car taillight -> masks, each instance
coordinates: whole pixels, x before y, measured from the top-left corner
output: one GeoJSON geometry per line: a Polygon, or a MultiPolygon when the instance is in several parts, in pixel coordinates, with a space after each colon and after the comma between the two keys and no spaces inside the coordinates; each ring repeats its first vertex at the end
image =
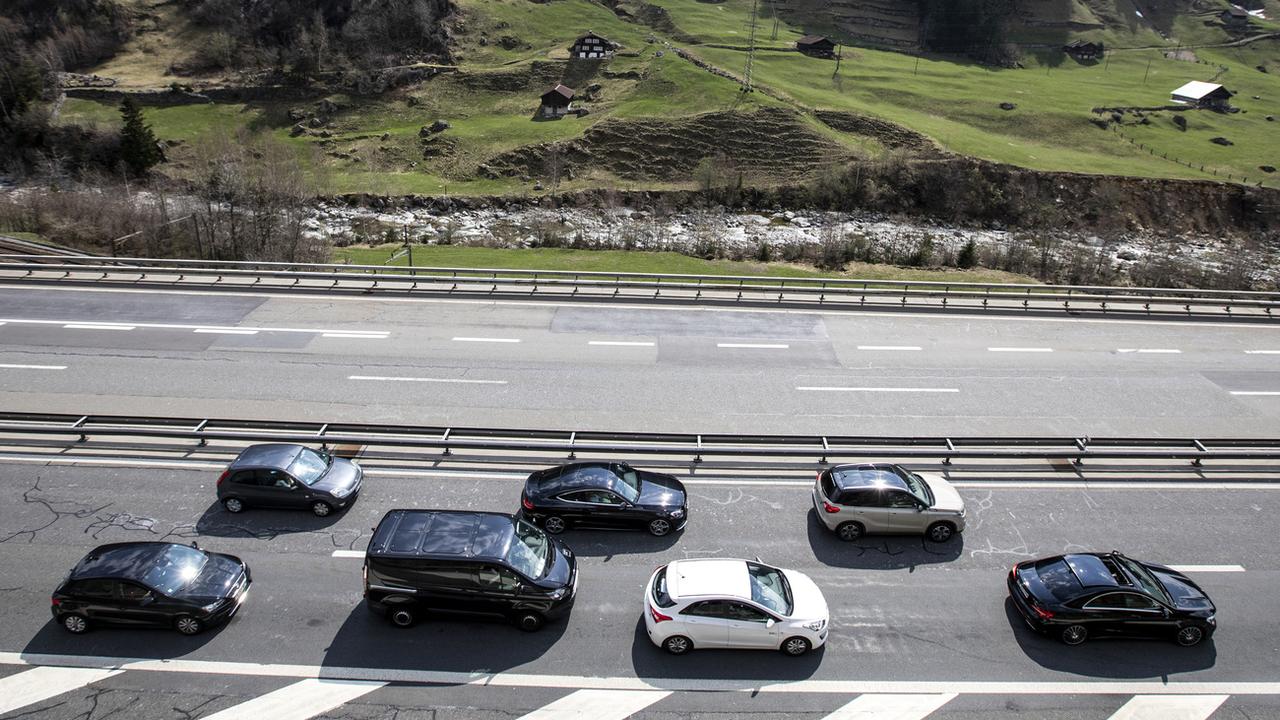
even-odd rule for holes
{"type": "Polygon", "coordinates": [[[59,607],[61,604],[61,599],[57,597],[51,597],[51,605],[54,607],[59,607]]]}
{"type": "Polygon", "coordinates": [[[531,500],[526,496],[522,494],[521,501],[522,505],[524,509],[532,511],[535,507],[531,500]]]}
{"type": "Polygon", "coordinates": [[[1055,614],[1051,611],[1041,607],[1035,604],[1031,604],[1030,606],[1033,612],[1043,620],[1048,620],[1053,618],[1055,614]]]}
{"type": "Polygon", "coordinates": [[[221,486],[223,483],[229,476],[231,472],[229,468],[221,474],[217,481],[217,486],[221,486]]]}
{"type": "Polygon", "coordinates": [[[648,608],[652,618],[655,623],[672,620],[672,617],[666,615],[660,612],[650,604],[648,608]]]}
{"type": "Polygon", "coordinates": [[[828,513],[836,513],[840,512],[840,508],[826,501],[823,501],[823,509],[828,513]]]}

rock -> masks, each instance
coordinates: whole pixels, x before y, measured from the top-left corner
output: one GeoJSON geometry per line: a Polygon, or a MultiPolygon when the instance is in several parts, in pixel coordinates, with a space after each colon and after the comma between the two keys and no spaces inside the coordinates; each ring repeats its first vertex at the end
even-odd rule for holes
{"type": "Polygon", "coordinates": [[[326,130],[322,130],[318,135],[319,137],[324,138],[331,138],[333,134],[326,130]]]}
{"type": "Polygon", "coordinates": [[[437,133],[442,132],[450,128],[451,126],[448,122],[441,119],[437,119],[431,124],[429,129],[433,133],[437,133]]]}
{"type": "Polygon", "coordinates": [[[1257,95],[1255,95],[1251,97],[1254,100],[1261,100],[1261,97],[1257,95]]]}
{"type": "Polygon", "coordinates": [[[432,132],[429,126],[422,126],[418,134],[420,138],[427,138],[431,136],[432,132]]]}
{"type": "Polygon", "coordinates": [[[304,125],[299,123],[294,125],[290,132],[290,137],[297,137],[306,134],[307,131],[304,125]]]}
{"type": "Polygon", "coordinates": [[[513,50],[521,46],[522,42],[516,37],[509,35],[504,35],[499,39],[498,44],[504,49],[509,50],[513,50]]]}
{"type": "Polygon", "coordinates": [[[1219,136],[1211,139],[1210,142],[1217,144],[1221,146],[1231,146],[1235,144],[1228,139],[1224,137],[1219,136]]]}
{"type": "Polygon", "coordinates": [[[998,106],[1003,110],[1010,111],[1016,109],[1017,106],[1013,103],[1007,102],[1003,102],[998,106]]]}
{"type": "Polygon", "coordinates": [[[307,116],[307,112],[299,108],[291,108],[287,114],[291,122],[302,122],[307,116]]]}
{"type": "Polygon", "coordinates": [[[534,184],[533,189],[535,191],[543,191],[544,187],[542,183],[540,182],[534,184]]]}
{"type": "Polygon", "coordinates": [[[1122,260],[1129,261],[1134,261],[1138,259],[1138,255],[1135,251],[1126,249],[1117,253],[1116,257],[1122,260]]]}
{"type": "Polygon", "coordinates": [[[654,54],[656,58],[660,58],[664,56],[664,52],[662,50],[658,50],[654,54]]]}
{"type": "Polygon", "coordinates": [[[335,113],[339,110],[339,106],[328,99],[323,99],[316,106],[319,114],[326,115],[331,115],[335,113]]]}
{"type": "Polygon", "coordinates": [[[1185,131],[1187,127],[1187,121],[1184,115],[1173,115],[1173,122],[1180,130],[1185,131]]]}
{"type": "Polygon", "coordinates": [[[586,116],[590,114],[590,109],[583,107],[577,108],[577,113],[578,117],[582,117],[586,116]]]}
{"type": "Polygon", "coordinates": [[[380,137],[381,141],[385,142],[389,140],[390,138],[390,134],[384,132],[380,137]]]}
{"type": "Polygon", "coordinates": [[[1261,165],[1257,168],[1265,173],[1272,173],[1276,172],[1276,167],[1269,165],[1261,165]]]}
{"type": "Polygon", "coordinates": [[[483,47],[488,45],[488,41],[487,37],[481,36],[478,41],[478,44],[483,47]]]}
{"type": "Polygon", "coordinates": [[[1263,65],[1259,65],[1255,67],[1259,72],[1266,73],[1268,72],[1267,67],[1263,65]]]}
{"type": "Polygon", "coordinates": [[[324,123],[322,119],[318,117],[312,117],[308,124],[312,128],[318,128],[323,127],[324,123]]]}
{"type": "Polygon", "coordinates": [[[421,101],[417,97],[413,96],[408,96],[405,98],[405,102],[408,107],[414,107],[419,105],[421,101]]]}
{"type": "Polygon", "coordinates": [[[1270,122],[1274,122],[1276,118],[1272,115],[1266,115],[1265,119],[1270,122]]]}

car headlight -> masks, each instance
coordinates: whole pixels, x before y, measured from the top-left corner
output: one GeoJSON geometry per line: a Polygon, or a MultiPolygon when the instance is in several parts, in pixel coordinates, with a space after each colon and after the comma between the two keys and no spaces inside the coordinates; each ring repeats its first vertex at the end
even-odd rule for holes
{"type": "Polygon", "coordinates": [[[1206,620],[1207,623],[1212,626],[1216,626],[1216,614],[1207,617],[1206,620]]]}
{"type": "Polygon", "coordinates": [[[217,610],[223,604],[223,600],[219,600],[207,605],[206,605],[201,608],[203,612],[207,613],[211,613],[217,610]]]}
{"type": "Polygon", "coordinates": [[[560,600],[566,597],[569,592],[569,588],[563,588],[563,587],[553,591],[548,594],[549,598],[553,600],[560,600]]]}
{"type": "Polygon", "coordinates": [[[684,513],[683,509],[677,509],[670,512],[670,517],[674,519],[678,519],[683,517],[684,513]]]}
{"type": "Polygon", "coordinates": [[[823,619],[804,624],[804,627],[814,632],[819,632],[825,628],[827,624],[827,619],[823,619]]]}
{"type": "Polygon", "coordinates": [[[352,489],[349,487],[346,488],[340,488],[332,490],[331,493],[334,497],[339,498],[344,498],[351,494],[352,489]]]}

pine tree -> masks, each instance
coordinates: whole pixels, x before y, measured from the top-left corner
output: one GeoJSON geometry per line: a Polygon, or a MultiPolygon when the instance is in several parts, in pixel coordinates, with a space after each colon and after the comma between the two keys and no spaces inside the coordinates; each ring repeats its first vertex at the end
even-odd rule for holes
{"type": "Polygon", "coordinates": [[[137,176],[145,175],[151,167],[166,159],[150,126],[146,123],[141,109],[133,99],[126,97],[122,103],[120,109],[124,124],[121,133],[121,158],[137,176]]]}

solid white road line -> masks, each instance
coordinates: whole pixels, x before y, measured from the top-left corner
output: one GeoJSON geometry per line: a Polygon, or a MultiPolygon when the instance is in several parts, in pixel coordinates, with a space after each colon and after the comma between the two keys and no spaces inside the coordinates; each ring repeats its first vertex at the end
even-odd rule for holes
{"type": "Polygon", "coordinates": [[[0,369],[18,369],[41,370],[64,370],[68,367],[64,365],[40,365],[18,364],[0,364],[0,369]]]}
{"type": "Polygon", "coordinates": [[[259,330],[227,328],[197,328],[192,331],[197,334],[212,334],[235,335],[256,335],[259,330]]]}
{"type": "Polygon", "coordinates": [[[717,343],[717,348],[742,349],[787,349],[791,346],[787,344],[764,344],[742,343],[717,343]]]}
{"type": "Polygon", "coordinates": [[[1231,391],[1230,394],[1234,396],[1280,396],[1280,391],[1231,391]]]}
{"type": "Polygon", "coordinates": [[[523,716],[518,720],[623,720],[670,695],[670,692],[660,691],[616,690],[578,690],[523,716]]]}
{"type": "Polygon", "coordinates": [[[864,694],[830,714],[824,720],[922,720],[956,697],[956,693],[942,694],[864,694]]]}
{"type": "MultiPolygon", "coordinates": [[[[108,323],[89,321],[20,319],[14,318],[2,318],[0,324],[60,325],[64,327],[102,329],[132,329],[136,328],[178,330],[251,330],[257,332],[271,332],[317,334],[334,331],[330,330],[311,328],[257,327],[240,327],[161,323],[108,323]]],[[[390,331],[370,331],[351,331],[369,335],[388,336],[390,331]]]]}
{"type": "Polygon", "coordinates": [[[63,329],[94,330],[102,330],[125,331],[135,330],[136,326],[112,324],[81,324],[73,323],[63,325],[63,329]]]}
{"type": "Polygon", "coordinates": [[[1247,350],[1243,353],[1251,355],[1280,355],[1280,350],[1247,350]]]}
{"type": "Polygon", "coordinates": [[[520,343],[521,339],[507,338],[468,337],[453,337],[451,341],[460,342],[487,343],[520,343]]]}
{"type": "Polygon", "coordinates": [[[986,349],[990,352],[1025,353],[1053,353],[1053,348],[1035,347],[990,347],[986,349]]]}
{"type": "Polygon", "coordinates": [[[1169,696],[1140,695],[1132,698],[1112,715],[1109,720],[1207,720],[1229,696],[1224,695],[1169,696]]]}
{"type": "Polygon", "coordinates": [[[594,346],[607,346],[630,347],[652,347],[656,343],[647,341],[589,341],[587,345],[594,346]]]}
{"type": "Polygon", "coordinates": [[[856,349],[866,351],[921,351],[923,347],[917,346],[876,346],[866,345],[868,346],[859,345],[856,349]]]}
{"type": "Polygon", "coordinates": [[[1175,349],[1147,348],[1137,348],[1135,349],[1118,349],[1117,352],[1122,353],[1153,354],[1181,354],[1181,350],[1175,349]]]}
{"type": "Polygon", "coordinates": [[[353,550],[334,550],[331,557],[339,558],[358,559],[363,559],[366,553],[365,551],[353,550]]]}
{"type": "Polygon", "coordinates": [[[1166,566],[1176,571],[1186,573],[1193,572],[1245,572],[1245,568],[1240,565],[1170,565],[1166,566]]]}
{"type": "Polygon", "coordinates": [[[361,381],[382,381],[405,382],[444,383],[469,384],[487,384],[506,385],[509,381],[495,380],[461,379],[451,378],[428,378],[410,377],[350,375],[347,379],[361,381]]]}
{"type": "Polygon", "coordinates": [[[327,712],[384,686],[386,682],[320,679],[308,678],[205,717],[203,720],[259,720],[266,718],[273,720],[305,720],[327,712]]]}
{"type": "Polygon", "coordinates": [[[0,679],[0,714],[5,714],[110,677],[122,671],[102,668],[56,667],[38,667],[0,679]]]}
{"type": "Polygon", "coordinates": [[[887,393],[958,393],[960,389],[954,388],[902,388],[880,387],[851,387],[829,386],[798,386],[795,390],[802,391],[852,392],[887,393]]]}
{"type": "Polygon", "coordinates": [[[1249,681],[1233,682],[1142,680],[987,681],[919,680],[898,681],[753,679],[749,680],[539,674],[511,672],[475,672],[194,660],[178,658],[156,659],[5,652],[0,652],[0,664],[93,668],[128,671],[144,671],[293,678],[324,678],[389,682],[461,684],[476,686],[524,687],[618,690],[731,691],[754,693],[816,693],[849,695],[871,693],[913,694],[1052,695],[1280,695],[1280,681],[1249,681]]]}

